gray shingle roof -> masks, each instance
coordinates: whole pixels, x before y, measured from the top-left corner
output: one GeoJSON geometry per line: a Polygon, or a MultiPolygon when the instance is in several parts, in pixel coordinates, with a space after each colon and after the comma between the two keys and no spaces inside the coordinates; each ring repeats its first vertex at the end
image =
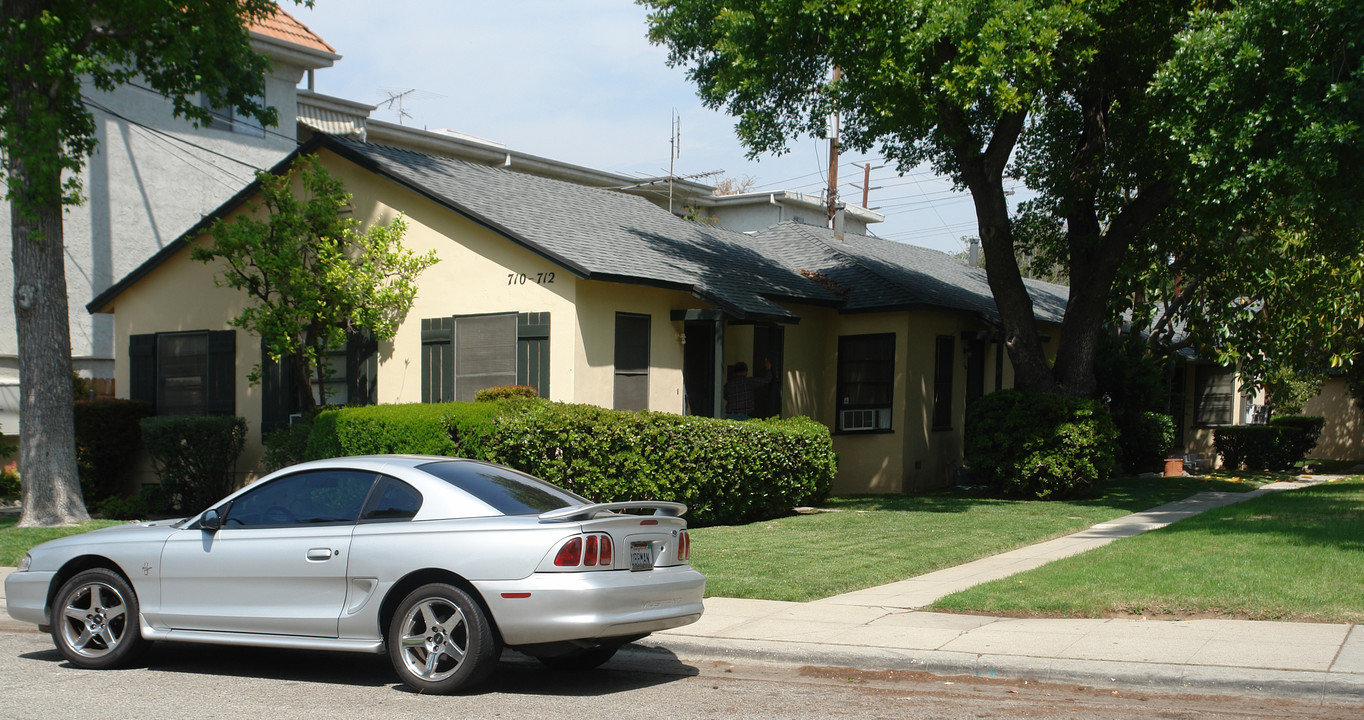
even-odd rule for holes
{"type": "MultiPolygon", "coordinates": [[[[972,313],[994,320],[998,319],[998,312],[983,268],[972,267],[963,261],[939,251],[868,236],[846,233],[841,241],[836,239],[832,230],[788,221],[757,232],[753,239],[765,253],[781,260],[796,270],[819,274],[840,288],[845,299],[842,309],[849,311],[867,311],[911,307],[933,307],[972,313]]],[[[1068,291],[1066,287],[1028,279],[1026,285],[1033,300],[1035,316],[1041,321],[1059,323],[1063,317],[1068,291]]]]}
{"type": "MultiPolygon", "coordinates": [[[[378,174],[399,183],[585,278],[682,289],[738,317],[791,321],[799,317],[777,303],[784,301],[829,305],[852,313],[921,307],[967,312],[991,319],[999,317],[983,271],[938,251],[850,233],[836,241],[831,230],[787,221],[751,236],[682,220],[641,197],[465,161],[319,134],[271,171],[284,172],[296,157],[325,147],[378,174]]],[[[97,313],[130,286],[257,193],[258,185],[253,183],[86,306],[97,313]]],[[[1068,288],[1027,280],[1039,321],[1061,322],[1068,288]]]]}
{"type": "Polygon", "coordinates": [[[794,319],[794,315],[774,302],[782,299],[835,303],[839,298],[778,261],[759,252],[745,235],[682,220],[640,197],[460,160],[332,137],[326,146],[409,187],[587,278],[623,281],[684,288],[738,316],[753,315],[794,319]]]}

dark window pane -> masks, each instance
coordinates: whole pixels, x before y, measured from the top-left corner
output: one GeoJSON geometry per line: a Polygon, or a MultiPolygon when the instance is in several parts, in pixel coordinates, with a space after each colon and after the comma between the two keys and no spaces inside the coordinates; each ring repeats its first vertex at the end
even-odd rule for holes
{"type": "Polygon", "coordinates": [[[391,478],[385,478],[376,495],[362,517],[360,521],[391,521],[409,519],[415,516],[422,503],[422,497],[419,492],[402,482],[391,478]]]}
{"type": "Polygon", "coordinates": [[[157,364],[158,378],[157,408],[160,415],[204,415],[205,411],[208,355],[208,334],[203,332],[163,334],[158,336],[157,364]]]}
{"type": "Polygon", "coordinates": [[[844,336],[839,337],[838,360],[838,426],[840,430],[890,430],[890,410],[893,404],[895,335],[891,333],[844,336]]]}
{"type": "Polygon", "coordinates": [[[1195,381],[1195,425],[1221,425],[1230,424],[1232,420],[1234,389],[1234,369],[1210,365],[1197,366],[1195,381]]]}
{"type": "Polygon", "coordinates": [[[301,473],[280,478],[237,498],[223,523],[226,528],[354,523],[376,477],[375,473],[345,470],[324,470],[301,473]]]}
{"type": "Polygon", "coordinates": [[[651,316],[622,313],[616,313],[614,362],[615,370],[614,397],[613,408],[620,410],[643,410],[648,408],[649,390],[648,376],[650,367],[651,316]]]}
{"type": "Polygon", "coordinates": [[[478,391],[489,387],[516,384],[517,315],[513,314],[500,315],[457,317],[455,334],[456,384],[455,401],[471,402],[478,391]]]}
{"type": "Polygon", "coordinates": [[[529,475],[498,466],[475,462],[445,461],[421,465],[420,469],[451,484],[475,497],[505,515],[535,515],[555,509],[588,503],[589,501],[529,475]]]}

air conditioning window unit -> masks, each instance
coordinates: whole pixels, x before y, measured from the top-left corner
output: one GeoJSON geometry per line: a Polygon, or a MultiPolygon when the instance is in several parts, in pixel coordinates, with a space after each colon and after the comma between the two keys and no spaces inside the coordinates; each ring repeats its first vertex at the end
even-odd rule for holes
{"type": "Polygon", "coordinates": [[[845,432],[864,432],[890,429],[891,408],[874,408],[870,409],[844,410],[840,411],[840,429],[845,432]]]}

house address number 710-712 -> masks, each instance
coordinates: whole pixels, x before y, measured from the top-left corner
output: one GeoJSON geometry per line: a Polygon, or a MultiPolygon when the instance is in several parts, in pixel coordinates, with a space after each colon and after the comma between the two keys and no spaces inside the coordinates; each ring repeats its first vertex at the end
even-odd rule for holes
{"type": "Polygon", "coordinates": [[[553,271],[541,272],[530,275],[523,273],[508,273],[508,285],[523,285],[530,281],[541,285],[554,283],[555,279],[555,274],[553,271]]]}

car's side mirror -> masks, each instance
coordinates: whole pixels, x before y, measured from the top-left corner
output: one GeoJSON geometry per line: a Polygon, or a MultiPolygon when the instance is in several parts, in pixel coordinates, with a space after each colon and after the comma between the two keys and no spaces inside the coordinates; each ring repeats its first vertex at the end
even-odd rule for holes
{"type": "Polygon", "coordinates": [[[218,531],[221,527],[222,521],[218,508],[213,508],[204,512],[200,519],[199,524],[200,528],[207,531],[214,532],[218,531]]]}

